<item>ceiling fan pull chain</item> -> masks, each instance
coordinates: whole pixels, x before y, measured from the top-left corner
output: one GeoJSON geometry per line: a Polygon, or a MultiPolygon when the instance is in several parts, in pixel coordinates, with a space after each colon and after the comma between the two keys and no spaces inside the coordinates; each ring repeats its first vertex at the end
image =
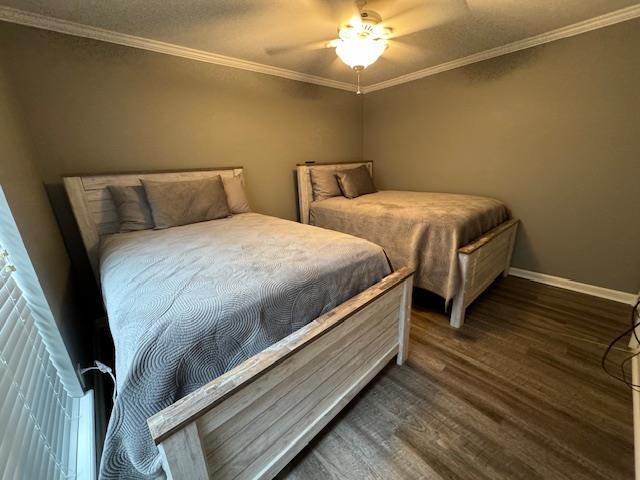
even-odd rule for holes
{"type": "Polygon", "coordinates": [[[356,71],[357,75],[357,90],[356,92],[358,95],[362,94],[360,87],[360,71],[358,70],[356,71]]]}

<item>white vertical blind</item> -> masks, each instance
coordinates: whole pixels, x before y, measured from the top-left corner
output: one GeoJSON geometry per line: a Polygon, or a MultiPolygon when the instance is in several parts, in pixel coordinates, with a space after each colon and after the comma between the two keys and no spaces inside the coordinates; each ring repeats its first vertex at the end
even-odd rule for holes
{"type": "Polygon", "coordinates": [[[93,399],[92,392],[84,393],[28,254],[1,187],[0,190],[0,479],[39,480],[78,478],[91,480],[95,478],[93,399]],[[77,455],[78,447],[82,443],[84,448],[82,456],[77,455]]]}
{"type": "Polygon", "coordinates": [[[14,278],[12,267],[5,256],[0,256],[0,327],[0,429],[3,433],[0,437],[0,479],[60,479],[75,478],[76,474],[79,399],[70,396],[64,387],[36,325],[29,305],[14,278]]]}
{"type": "Polygon", "coordinates": [[[31,261],[11,212],[3,191],[0,188],[0,242],[11,254],[11,261],[17,268],[14,278],[29,306],[34,323],[50,356],[50,360],[56,368],[56,372],[68,394],[74,397],[82,397],[84,393],[77,376],[76,372],[54,318],[31,261]]]}

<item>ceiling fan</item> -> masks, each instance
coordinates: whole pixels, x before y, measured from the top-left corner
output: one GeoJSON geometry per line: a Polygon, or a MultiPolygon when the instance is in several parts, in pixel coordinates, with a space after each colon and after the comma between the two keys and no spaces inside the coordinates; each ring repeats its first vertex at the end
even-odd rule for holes
{"type": "MultiPolygon", "coordinates": [[[[360,73],[369,66],[377,61],[389,46],[393,39],[423,30],[468,10],[466,0],[435,0],[415,2],[403,10],[394,13],[384,21],[382,15],[368,5],[367,0],[355,0],[352,5],[352,17],[338,26],[338,38],[298,46],[266,49],[266,52],[271,55],[286,53],[294,51],[321,48],[334,48],[337,56],[357,74],[357,93],[361,95],[360,84],[360,73]],[[399,31],[395,31],[393,26],[396,21],[400,25],[399,31]],[[419,12],[420,9],[429,9],[429,12],[419,12]],[[440,6],[439,14],[434,10],[440,6]]],[[[388,4],[399,3],[392,0],[371,0],[377,7],[388,7],[388,4]]],[[[326,11],[327,4],[336,4],[328,0],[316,0],[312,3],[326,11]]],[[[344,10],[337,11],[334,7],[330,12],[332,17],[344,17],[344,10]]]]}

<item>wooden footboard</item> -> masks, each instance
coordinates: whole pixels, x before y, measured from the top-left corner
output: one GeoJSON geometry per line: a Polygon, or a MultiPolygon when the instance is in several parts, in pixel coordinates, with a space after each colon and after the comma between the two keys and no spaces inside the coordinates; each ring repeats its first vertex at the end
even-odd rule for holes
{"type": "Polygon", "coordinates": [[[459,292],[454,299],[450,322],[453,327],[459,328],[463,325],[466,309],[501,273],[506,275],[510,265],[519,220],[513,219],[503,223],[477,239],[473,242],[462,247],[458,251],[458,256],[462,278],[462,284],[459,292]]]}
{"type": "Polygon", "coordinates": [[[151,433],[160,450],[168,478],[178,479],[235,478],[239,479],[272,478],[396,355],[399,365],[405,360],[407,352],[413,271],[403,268],[264,351],[150,418],[148,422],[151,433]]]}

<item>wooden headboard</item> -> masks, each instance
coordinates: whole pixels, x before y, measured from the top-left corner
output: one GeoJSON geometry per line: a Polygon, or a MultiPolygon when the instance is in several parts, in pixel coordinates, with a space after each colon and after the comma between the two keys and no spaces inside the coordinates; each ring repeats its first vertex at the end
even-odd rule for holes
{"type": "Polygon", "coordinates": [[[309,224],[309,209],[310,205],[313,201],[313,193],[310,175],[311,170],[331,170],[336,171],[346,169],[355,168],[364,165],[368,167],[371,174],[373,176],[373,161],[367,161],[363,162],[331,163],[301,164],[297,164],[298,195],[300,214],[300,219],[301,223],[309,224]]]}
{"type": "Polygon", "coordinates": [[[99,254],[100,240],[102,236],[118,232],[119,226],[119,220],[108,187],[110,185],[130,186],[141,185],[140,179],[164,181],[178,181],[193,180],[216,176],[228,177],[241,175],[243,170],[241,166],[225,168],[174,171],[150,172],[131,172],[120,174],[74,176],[67,176],[63,177],[65,188],[92,268],[98,284],[100,284],[99,265],[99,254]]]}

